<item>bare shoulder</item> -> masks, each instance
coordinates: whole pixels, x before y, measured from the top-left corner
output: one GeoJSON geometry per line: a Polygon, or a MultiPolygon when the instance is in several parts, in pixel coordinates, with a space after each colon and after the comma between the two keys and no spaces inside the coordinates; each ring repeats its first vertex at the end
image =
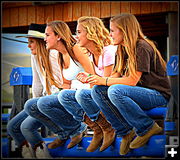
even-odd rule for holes
{"type": "Polygon", "coordinates": [[[77,44],[73,46],[73,51],[75,55],[76,56],[80,56],[81,55],[85,56],[87,53],[87,49],[78,45],[79,44],[77,44]]]}
{"type": "Polygon", "coordinates": [[[77,44],[76,43],[73,47],[73,51],[75,52],[80,51],[82,51],[82,48],[77,44]]]}

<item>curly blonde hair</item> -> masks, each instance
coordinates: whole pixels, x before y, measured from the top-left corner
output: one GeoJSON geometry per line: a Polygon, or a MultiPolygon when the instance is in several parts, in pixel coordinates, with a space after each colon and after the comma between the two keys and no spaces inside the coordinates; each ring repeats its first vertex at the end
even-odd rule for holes
{"type": "Polygon", "coordinates": [[[166,63],[163,59],[159,51],[155,45],[154,42],[145,37],[141,29],[141,27],[135,16],[132,14],[126,13],[122,13],[122,14],[115,16],[110,19],[110,22],[113,22],[123,33],[124,37],[123,41],[124,41],[125,46],[119,45],[118,48],[116,61],[116,65],[114,71],[120,73],[121,75],[125,75],[127,76],[131,75],[136,77],[137,62],[136,61],[136,45],[138,40],[141,39],[145,40],[153,49],[155,54],[155,63],[156,61],[156,57],[158,56],[162,65],[165,71],[166,67],[166,63]],[[127,56],[127,62],[125,59],[125,53],[127,56]]]}
{"type": "Polygon", "coordinates": [[[77,22],[83,26],[83,27],[87,32],[87,39],[92,41],[96,44],[96,48],[99,53],[100,54],[101,54],[104,47],[105,46],[112,44],[112,40],[110,36],[109,37],[109,32],[105,27],[101,19],[97,18],[98,17],[82,16],[84,17],[80,17],[77,22]]]}

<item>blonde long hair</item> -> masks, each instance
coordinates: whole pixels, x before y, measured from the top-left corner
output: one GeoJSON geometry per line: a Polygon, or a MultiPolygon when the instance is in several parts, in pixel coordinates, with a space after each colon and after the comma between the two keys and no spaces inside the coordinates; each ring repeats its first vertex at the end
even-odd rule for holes
{"type": "Polygon", "coordinates": [[[45,72],[46,69],[45,69],[48,64],[48,59],[49,53],[46,48],[45,45],[46,44],[44,40],[36,38],[32,38],[36,41],[37,50],[36,48],[36,54],[38,63],[40,70],[41,73],[45,76],[46,73],[45,72]]]}
{"type": "MultiPolygon", "coordinates": [[[[61,41],[65,47],[73,61],[75,60],[77,61],[76,57],[75,56],[73,51],[73,47],[76,43],[76,39],[73,37],[70,29],[66,23],[62,21],[53,21],[48,23],[47,22],[47,26],[51,27],[55,34],[55,35],[59,35],[61,37],[61,41]]],[[[54,85],[59,88],[59,86],[55,81],[54,76],[52,74],[52,69],[49,60],[48,61],[48,66],[50,67],[47,67],[46,84],[46,89],[48,93],[49,95],[50,93],[49,85],[54,85]]],[[[62,55],[63,54],[59,54],[59,61],[62,68],[63,68],[64,61],[62,55]]]]}
{"type": "Polygon", "coordinates": [[[50,87],[51,84],[55,84],[51,82],[54,82],[54,77],[52,75],[52,70],[49,59],[49,52],[46,48],[46,43],[43,39],[33,38],[36,42],[37,47],[36,51],[37,59],[40,70],[40,71],[43,75],[45,77],[46,83],[46,92],[49,94],[51,94],[50,87]],[[53,77],[50,81],[49,78],[47,78],[52,76],[53,77]]]}
{"type": "Polygon", "coordinates": [[[155,45],[154,42],[145,37],[141,29],[141,27],[135,16],[131,14],[127,13],[122,13],[122,14],[115,16],[110,19],[110,22],[112,22],[122,31],[124,35],[124,40],[123,38],[124,44],[126,46],[119,45],[118,48],[117,52],[116,65],[113,72],[117,72],[121,74],[121,75],[125,74],[126,76],[131,75],[135,77],[137,76],[136,73],[137,66],[136,55],[136,45],[138,40],[141,39],[145,40],[153,49],[155,54],[154,59],[155,61],[153,62],[156,62],[156,57],[158,56],[162,65],[165,71],[166,69],[166,63],[163,59],[159,51],[155,45]],[[127,61],[125,61],[125,54],[127,54],[127,61]],[[125,73],[122,72],[126,71],[125,72],[125,73]]]}
{"type": "Polygon", "coordinates": [[[96,44],[96,48],[100,56],[100,54],[101,54],[104,47],[105,46],[110,45],[112,42],[110,35],[109,37],[109,32],[105,27],[101,19],[97,18],[98,17],[83,16],[78,19],[78,24],[81,24],[83,27],[87,32],[87,39],[92,41],[96,44]]]}
{"type": "MultiPolygon", "coordinates": [[[[75,38],[73,36],[70,29],[66,23],[62,21],[54,21],[50,22],[46,25],[50,27],[51,27],[55,34],[56,35],[58,35],[62,38],[60,39],[63,44],[68,52],[70,56],[73,60],[77,60],[75,56],[73,51],[73,47],[76,43],[77,42],[75,38]]],[[[65,62],[62,62],[62,66],[63,64],[65,62]]]]}

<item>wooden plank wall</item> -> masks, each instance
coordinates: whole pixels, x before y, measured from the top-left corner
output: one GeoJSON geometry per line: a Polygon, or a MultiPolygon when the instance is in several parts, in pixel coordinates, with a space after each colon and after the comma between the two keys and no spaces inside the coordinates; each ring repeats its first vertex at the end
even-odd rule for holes
{"type": "Polygon", "coordinates": [[[120,1],[122,2],[114,1],[93,1],[95,2],[87,1],[77,2],[72,2],[60,3],[48,5],[37,5],[39,6],[32,5],[32,2],[6,3],[2,3],[2,27],[6,28],[7,27],[27,26],[31,23],[35,23],[44,24],[49,21],[58,20],[62,20],[66,22],[75,21],[82,16],[95,16],[101,18],[111,17],[118,14],[122,12],[128,12],[136,15],[143,14],[147,14],[163,12],[174,11],[178,11],[178,2],[140,2],[142,1],[136,2],[131,2],[125,1],[127,2],[120,1]]]}

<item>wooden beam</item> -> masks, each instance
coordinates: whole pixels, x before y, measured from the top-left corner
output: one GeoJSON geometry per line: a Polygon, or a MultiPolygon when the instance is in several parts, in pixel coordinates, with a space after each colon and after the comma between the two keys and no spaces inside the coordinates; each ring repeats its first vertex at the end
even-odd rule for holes
{"type": "Polygon", "coordinates": [[[91,4],[91,2],[82,2],[82,16],[91,16],[91,8],[89,7],[91,4]]]}
{"type": "Polygon", "coordinates": [[[44,24],[45,23],[44,14],[44,7],[42,6],[36,6],[36,23],[40,24],[44,24]]]}
{"type": "Polygon", "coordinates": [[[54,6],[54,20],[63,20],[63,4],[58,4],[54,6]]]}
{"type": "Polygon", "coordinates": [[[131,13],[134,14],[140,14],[141,12],[140,8],[141,10],[140,6],[140,2],[130,2],[131,4],[130,3],[131,9],[131,13]]]}
{"type": "Polygon", "coordinates": [[[48,5],[44,7],[44,13],[45,11],[44,15],[44,19],[45,23],[47,23],[54,20],[54,5],[49,5],[48,7],[48,5]]]}
{"type": "Polygon", "coordinates": [[[100,18],[101,14],[101,2],[91,2],[91,16],[94,16],[100,18]]]}
{"type": "Polygon", "coordinates": [[[29,26],[31,23],[35,23],[36,21],[36,7],[32,6],[31,6],[27,8],[28,10],[27,17],[28,15],[28,20],[27,21],[29,22],[27,22],[29,26]]]}
{"type": "Polygon", "coordinates": [[[108,2],[102,1],[101,4],[101,9],[100,7],[101,11],[100,9],[101,13],[100,17],[101,15],[101,18],[110,17],[111,13],[110,15],[110,10],[111,6],[110,8],[110,2],[108,2]]]}
{"type": "Polygon", "coordinates": [[[63,7],[63,21],[68,22],[68,21],[72,21],[72,2],[67,2],[69,3],[65,3],[63,7]]]}
{"type": "Polygon", "coordinates": [[[10,25],[10,10],[11,9],[7,8],[3,10],[2,13],[2,27],[9,27],[10,25]]]}
{"type": "Polygon", "coordinates": [[[114,1],[116,2],[111,2],[111,17],[117,15],[121,13],[121,8],[120,7],[121,3],[119,2],[118,2],[114,1]]]}
{"type": "Polygon", "coordinates": [[[130,2],[120,2],[121,4],[121,13],[130,13],[131,8],[130,7],[130,2]]]}
{"type": "Polygon", "coordinates": [[[28,14],[27,7],[20,7],[19,10],[19,26],[24,26],[28,25],[28,20],[27,17],[28,19],[28,14]]]}
{"type": "Polygon", "coordinates": [[[73,16],[72,19],[74,21],[75,21],[80,17],[82,16],[82,6],[81,2],[72,2],[72,8],[73,6],[72,11],[73,12],[72,15],[73,16]]]}
{"type": "Polygon", "coordinates": [[[26,2],[28,1],[24,2],[12,2],[8,1],[10,2],[2,2],[2,7],[5,8],[10,8],[19,7],[32,6],[32,2],[26,2]]]}
{"type": "Polygon", "coordinates": [[[151,8],[152,3],[150,2],[141,2],[140,6],[141,14],[143,14],[152,13],[151,8]]]}
{"type": "Polygon", "coordinates": [[[10,26],[12,27],[19,26],[19,12],[18,14],[19,11],[18,10],[20,9],[16,8],[11,8],[10,11],[10,26]]]}

